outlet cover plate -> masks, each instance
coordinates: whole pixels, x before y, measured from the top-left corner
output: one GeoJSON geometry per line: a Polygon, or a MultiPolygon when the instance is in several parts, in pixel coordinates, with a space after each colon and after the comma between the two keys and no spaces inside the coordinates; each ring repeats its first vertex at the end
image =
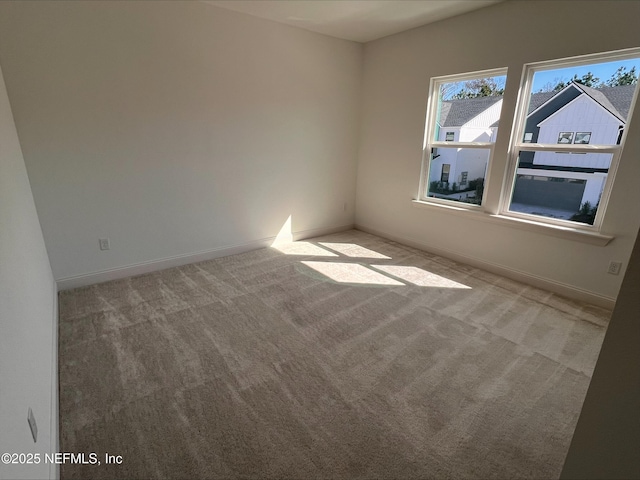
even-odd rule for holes
{"type": "Polygon", "coordinates": [[[611,261],[609,265],[608,272],[608,273],[613,275],[617,275],[621,272],[622,262],[619,262],[611,261]]]}

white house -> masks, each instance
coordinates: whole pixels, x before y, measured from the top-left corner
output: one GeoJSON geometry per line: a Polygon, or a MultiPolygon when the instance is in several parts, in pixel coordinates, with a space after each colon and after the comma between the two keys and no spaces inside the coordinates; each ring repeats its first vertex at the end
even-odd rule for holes
{"type": "MultiPolygon", "coordinates": [[[[541,103],[532,98],[532,108],[527,118],[524,141],[545,144],[585,144],[614,145],[619,143],[626,124],[626,119],[633,96],[634,86],[603,87],[595,89],[574,82],[541,103]]],[[[523,205],[532,205],[574,212],[587,202],[592,206],[598,205],[613,155],[609,153],[525,152],[520,154],[512,208],[516,210],[523,205]]]]}
{"type": "MultiPolygon", "coordinates": [[[[502,105],[502,97],[496,96],[454,100],[442,102],[438,126],[437,141],[468,142],[483,142],[494,141],[497,133],[497,123],[502,105]]],[[[485,177],[489,156],[488,150],[480,149],[450,148],[438,148],[433,154],[429,177],[430,182],[440,182],[451,187],[455,184],[457,189],[465,190],[471,181],[485,177]]]]}
{"type": "MultiPolygon", "coordinates": [[[[547,144],[587,144],[614,145],[619,143],[624,129],[634,90],[634,85],[593,88],[573,82],[559,92],[544,92],[532,94],[525,129],[524,142],[547,144]]],[[[511,210],[528,211],[532,205],[567,212],[567,219],[588,201],[594,207],[599,201],[612,159],[611,153],[520,152],[511,210]]],[[[495,140],[502,101],[502,96],[450,100],[442,102],[438,125],[437,139],[441,141],[484,141],[495,140]]],[[[489,152],[483,149],[439,148],[433,154],[429,177],[429,182],[447,182],[450,189],[455,182],[457,190],[466,190],[470,181],[485,177],[489,152]]]]}

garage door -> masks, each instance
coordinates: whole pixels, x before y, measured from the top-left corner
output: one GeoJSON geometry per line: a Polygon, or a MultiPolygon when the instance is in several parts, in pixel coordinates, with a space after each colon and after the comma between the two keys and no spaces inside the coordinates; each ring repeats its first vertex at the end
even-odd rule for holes
{"type": "Polygon", "coordinates": [[[579,180],[563,178],[525,175],[519,175],[516,180],[512,202],[540,206],[557,209],[573,211],[578,211],[580,207],[586,185],[586,180],[579,180]]]}

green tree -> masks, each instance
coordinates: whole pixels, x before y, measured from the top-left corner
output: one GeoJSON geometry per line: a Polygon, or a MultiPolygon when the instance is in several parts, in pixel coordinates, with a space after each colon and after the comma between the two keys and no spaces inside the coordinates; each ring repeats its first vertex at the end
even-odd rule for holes
{"type": "Polygon", "coordinates": [[[498,81],[493,77],[489,77],[485,78],[475,79],[463,82],[463,88],[450,98],[455,99],[464,99],[491,96],[499,96],[504,94],[504,84],[502,81],[498,81]]]}
{"type": "Polygon", "coordinates": [[[556,85],[550,90],[540,90],[543,91],[559,91],[566,87],[572,82],[595,88],[602,85],[599,78],[594,76],[593,72],[588,72],[581,77],[576,74],[569,80],[562,80],[558,81],[556,85]]]}
{"type": "Polygon", "coordinates": [[[622,66],[617,69],[617,70],[606,83],[607,86],[613,86],[632,85],[638,83],[638,76],[636,73],[636,67],[634,66],[628,71],[626,67],[622,66]]]}
{"type": "Polygon", "coordinates": [[[599,204],[599,202],[593,207],[590,202],[586,200],[581,206],[578,212],[572,216],[569,220],[584,223],[593,225],[599,204]]]}

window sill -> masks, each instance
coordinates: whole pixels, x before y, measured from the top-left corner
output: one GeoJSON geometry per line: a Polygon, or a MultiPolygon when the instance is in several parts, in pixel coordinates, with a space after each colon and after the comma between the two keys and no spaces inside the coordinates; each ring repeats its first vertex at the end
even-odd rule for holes
{"type": "Polygon", "coordinates": [[[420,200],[412,200],[413,206],[420,208],[427,208],[449,213],[466,216],[476,220],[508,226],[531,232],[554,236],[560,238],[586,243],[598,246],[606,246],[614,237],[600,233],[583,230],[569,226],[554,225],[532,220],[518,218],[484,212],[479,208],[457,207],[459,206],[436,203],[420,200]]]}

